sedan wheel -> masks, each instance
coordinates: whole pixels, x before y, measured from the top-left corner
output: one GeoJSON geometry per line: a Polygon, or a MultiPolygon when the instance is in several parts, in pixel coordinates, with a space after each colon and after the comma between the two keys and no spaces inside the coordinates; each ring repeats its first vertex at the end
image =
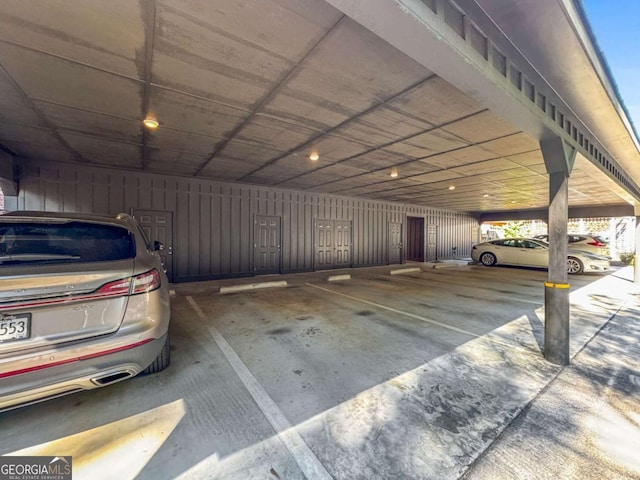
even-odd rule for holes
{"type": "Polygon", "coordinates": [[[583,272],[584,268],[582,262],[578,259],[574,257],[569,257],[567,261],[567,273],[570,274],[579,274],[583,272]]]}
{"type": "Polygon", "coordinates": [[[156,373],[168,367],[170,363],[170,342],[169,331],[167,333],[166,339],[162,349],[155,360],[141,373],[144,375],[149,374],[156,373]]]}
{"type": "Polygon", "coordinates": [[[496,258],[494,254],[488,252],[481,254],[480,259],[481,263],[486,266],[492,266],[496,264],[496,258]]]}

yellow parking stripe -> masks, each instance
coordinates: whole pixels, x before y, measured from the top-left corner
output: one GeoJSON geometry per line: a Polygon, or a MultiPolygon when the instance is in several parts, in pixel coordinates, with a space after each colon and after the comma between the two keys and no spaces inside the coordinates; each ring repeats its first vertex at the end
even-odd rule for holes
{"type": "Polygon", "coordinates": [[[568,289],[570,288],[570,284],[566,283],[558,283],[546,282],[544,283],[545,287],[563,289],[568,289]]]}

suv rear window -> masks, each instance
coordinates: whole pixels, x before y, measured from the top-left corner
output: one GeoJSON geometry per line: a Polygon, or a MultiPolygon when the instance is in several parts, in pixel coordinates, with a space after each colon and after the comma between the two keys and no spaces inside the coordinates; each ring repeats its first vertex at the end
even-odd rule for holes
{"type": "Polygon", "coordinates": [[[131,258],[135,257],[135,243],[131,232],[125,228],[114,226],[75,221],[64,223],[21,222],[0,222],[0,266],[5,265],[30,264],[36,263],[89,262],[111,261],[131,258]]]}

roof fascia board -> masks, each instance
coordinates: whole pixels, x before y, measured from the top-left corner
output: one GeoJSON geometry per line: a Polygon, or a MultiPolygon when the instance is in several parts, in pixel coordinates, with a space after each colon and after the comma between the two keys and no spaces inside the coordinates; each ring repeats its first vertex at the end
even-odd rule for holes
{"type": "MultiPolygon", "coordinates": [[[[628,113],[606,60],[597,44],[597,39],[589,23],[588,18],[580,0],[558,0],[573,28],[576,35],[584,50],[586,55],[594,70],[600,79],[603,88],[606,92],[611,102],[628,132],[637,150],[640,151],[640,143],[636,129],[629,117],[628,113]]],[[[610,8],[621,8],[612,3],[610,8]]]]}
{"type": "MultiPolygon", "coordinates": [[[[602,205],[600,206],[574,207],[569,207],[568,212],[568,218],[591,218],[614,217],[623,217],[634,216],[634,207],[631,205],[602,205]]],[[[548,210],[544,209],[535,209],[533,210],[514,210],[487,212],[480,212],[474,213],[480,224],[481,223],[492,221],[539,220],[547,221],[548,217],[548,210]]]]}

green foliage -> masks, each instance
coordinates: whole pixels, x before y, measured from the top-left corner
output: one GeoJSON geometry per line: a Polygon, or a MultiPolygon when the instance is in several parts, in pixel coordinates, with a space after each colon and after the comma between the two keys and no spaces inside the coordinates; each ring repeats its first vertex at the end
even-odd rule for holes
{"type": "Polygon", "coordinates": [[[634,263],[634,254],[632,253],[620,253],[619,255],[621,262],[625,264],[626,265],[633,265],[634,263]]]}
{"type": "Polygon", "coordinates": [[[505,238],[509,238],[520,237],[526,236],[524,231],[528,229],[524,221],[509,221],[503,228],[505,238]]]}

